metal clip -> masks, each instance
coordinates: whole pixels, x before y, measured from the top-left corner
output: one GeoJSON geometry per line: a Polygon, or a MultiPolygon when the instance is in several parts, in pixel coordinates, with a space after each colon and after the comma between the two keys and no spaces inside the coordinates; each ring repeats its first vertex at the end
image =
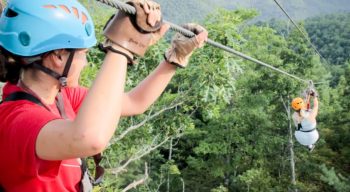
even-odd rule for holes
{"type": "Polygon", "coordinates": [[[67,77],[62,77],[64,76],[61,77],[58,79],[60,83],[60,84],[62,87],[66,87],[67,85],[67,77]]]}

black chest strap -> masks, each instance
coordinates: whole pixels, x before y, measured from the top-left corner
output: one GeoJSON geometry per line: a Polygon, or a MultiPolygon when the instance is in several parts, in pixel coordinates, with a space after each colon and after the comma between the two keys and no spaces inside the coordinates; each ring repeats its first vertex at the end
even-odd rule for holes
{"type": "Polygon", "coordinates": [[[32,102],[38,105],[43,106],[44,106],[40,100],[32,95],[25,92],[15,92],[13,93],[12,93],[5,98],[1,103],[8,101],[14,101],[23,100],[27,100],[32,102]]]}
{"type": "Polygon", "coordinates": [[[315,128],[314,128],[310,130],[304,131],[302,126],[300,122],[297,127],[297,131],[303,132],[308,133],[306,132],[311,132],[317,129],[315,128]]]}
{"type": "Polygon", "coordinates": [[[302,126],[300,122],[297,127],[297,129],[298,131],[302,129],[302,126]]]}

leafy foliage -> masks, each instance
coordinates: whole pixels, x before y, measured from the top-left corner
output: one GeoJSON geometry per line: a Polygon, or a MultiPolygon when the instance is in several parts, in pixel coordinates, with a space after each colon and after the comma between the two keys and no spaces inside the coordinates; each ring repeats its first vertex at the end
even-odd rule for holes
{"type": "MultiPolygon", "coordinates": [[[[252,0],[248,1],[238,0],[178,0],[174,1],[162,0],[158,0],[162,7],[164,18],[177,24],[181,24],[189,22],[201,22],[205,19],[207,15],[217,12],[218,8],[233,10],[243,8],[254,9],[261,14],[254,20],[261,21],[266,21],[274,18],[286,20],[288,19],[275,3],[272,1],[266,1],[252,0]]],[[[281,0],[279,1],[292,18],[296,20],[300,20],[319,15],[350,11],[347,0],[336,0],[332,1],[322,0],[301,0],[293,1],[281,0]]]]}
{"type": "MultiPolygon", "coordinates": [[[[350,63],[341,64],[338,83],[331,87],[327,84],[318,84],[317,88],[320,94],[321,106],[318,122],[321,138],[314,152],[310,154],[301,145],[295,144],[296,173],[297,181],[295,187],[290,180],[288,129],[288,120],[281,99],[287,102],[293,97],[298,96],[306,85],[263,67],[241,59],[213,47],[206,46],[193,54],[189,66],[185,69],[179,69],[160,99],[143,115],[123,119],[119,125],[110,146],[104,153],[105,158],[103,162],[108,171],[103,185],[94,189],[104,191],[120,191],[132,182],[145,176],[145,161],[148,166],[148,178],[145,183],[132,191],[213,191],[284,191],[296,188],[302,191],[327,191],[348,189],[349,158],[350,150],[347,144],[350,138],[349,127],[349,90],[350,63]],[[334,168],[330,170],[324,167],[319,168],[321,164],[334,168]],[[130,130],[131,126],[138,128],[130,130]]],[[[330,69],[314,52],[298,31],[287,28],[283,22],[277,22],[273,25],[246,25],[248,21],[257,16],[256,11],[242,9],[233,11],[219,10],[210,14],[204,22],[212,40],[224,44],[253,57],[293,74],[306,79],[313,79],[322,82],[330,78],[330,69]]],[[[131,89],[152,71],[163,57],[164,50],[169,46],[169,42],[163,40],[149,50],[144,58],[140,58],[139,64],[128,69],[126,91],[131,89]]],[[[84,71],[81,81],[85,86],[90,86],[103,58],[103,54],[94,47],[89,54],[90,67],[84,71]]],[[[89,4],[95,19],[98,39],[102,40],[101,30],[113,10],[98,12],[100,4],[89,4]]]]}
{"type": "Polygon", "coordinates": [[[350,13],[346,13],[342,14],[335,14],[323,16],[307,19],[305,22],[305,27],[307,31],[310,36],[311,41],[313,42],[320,52],[322,56],[326,58],[330,64],[340,65],[344,64],[349,59],[350,51],[350,42],[349,38],[350,30],[350,13]]]}
{"type": "MultiPolygon", "coordinates": [[[[307,31],[312,41],[331,65],[325,64],[314,52],[299,32],[289,27],[285,22],[275,20],[267,24],[245,25],[258,15],[256,11],[242,9],[233,11],[219,9],[208,16],[203,22],[210,34],[210,38],[260,60],[305,79],[313,79],[322,82],[334,77],[332,83],[316,85],[320,95],[320,112],[318,118],[318,127],[321,137],[314,152],[310,153],[295,142],[296,186],[290,180],[289,148],[286,112],[280,99],[288,102],[291,98],[299,95],[306,85],[258,65],[251,63],[209,46],[195,52],[188,68],[179,71],[159,100],[143,115],[123,119],[119,125],[110,146],[104,153],[103,165],[108,169],[105,181],[101,186],[95,187],[94,191],[120,191],[132,182],[145,176],[145,161],[149,176],[144,184],[132,191],[210,191],[215,192],[238,191],[283,191],[297,189],[301,191],[349,191],[350,155],[350,148],[348,144],[350,140],[350,104],[349,97],[350,93],[349,32],[349,14],[331,15],[306,20],[305,24],[301,23],[301,28],[307,31]]],[[[223,6],[232,8],[238,5],[236,1],[216,1],[215,6],[210,0],[202,0],[201,3],[190,1],[161,1],[167,17],[174,18],[181,14],[180,21],[191,21],[199,15],[198,21],[203,18],[215,7],[223,6]],[[173,7],[186,7],[177,12],[173,11],[173,7]]],[[[126,89],[130,90],[152,71],[163,57],[163,52],[170,44],[164,39],[149,50],[144,58],[140,59],[138,65],[129,68],[126,89]]],[[[103,41],[102,30],[104,25],[114,10],[95,1],[81,0],[91,12],[95,22],[97,38],[103,41]]],[[[103,61],[104,54],[95,47],[88,54],[89,66],[82,74],[81,83],[88,87],[92,84],[95,75],[103,61]]],[[[310,7],[315,1],[293,1],[286,7],[310,7]]],[[[318,6],[332,10],[337,3],[331,2],[317,1],[318,6]]],[[[259,1],[255,4],[260,7],[274,6],[271,2],[267,5],[259,1]]]]}
{"type": "Polygon", "coordinates": [[[336,174],[336,173],[334,170],[334,168],[328,169],[324,164],[321,166],[322,172],[325,174],[320,179],[326,182],[330,185],[334,187],[336,191],[341,192],[346,191],[350,191],[349,179],[346,178],[340,174],[336,174]]]}

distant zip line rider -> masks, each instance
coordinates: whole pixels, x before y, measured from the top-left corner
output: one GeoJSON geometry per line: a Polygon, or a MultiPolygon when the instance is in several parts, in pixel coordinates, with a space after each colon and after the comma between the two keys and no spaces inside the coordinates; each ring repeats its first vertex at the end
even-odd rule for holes
{"type": "Polygon", "coordinates": [[[78,84],[80,73],[87,64],[86,56],[89,48],[95,45],[96,41],[93,22],[87,10],[76,0],[12,0],[7,4],[0,18],[0,80],[6,83],[3,89],[3,101],[0,107],[0,150],[2,154],[0,161],[0,185],[2,190],[11,192],[36,191],[91,191],[91,184],[85,174],[80,158],[92,156],[101,152],[105,149],[113,135],[120,118],[143,113],[161,94],[175,73],[178,66],[185,67],[193,50],[202,46],[207,39],[207,31],[199,25],[191,24],[183,26],[198,35],[191,38],[176,34],[169,49],[165,52],[164,59],[152,73],[133,89],[124,94],[127,65],[132,64],[134,55],[142,56],[150,45],[155,44],[170,27],[162,23],[160,5],[152,1],[136,0],[128,2],[138,10],[136,16],[131,16],[121,11],[109,22],[104,31],[107,38],[100,47],[107,53],[94,82],[89,91],[78,84]]]}
{"type": "Polygon", "coordinates": [[[292,100],[291,106],[295,111],[292,116],[294,123],[296,127],[295,136],[296,140],[301,144],[308,147],[309,151],[313,150],[315,144],[319,138],[319,134],[316,128],[317,122],[316,123],[316,119],[318,112],[318,96],[315,90],[311,89],[308,94],[306,101],[302,98],[299,97],[292,100]],[[310,98],[313,98],[313,108],[309,110],[309,106],[310,98]]]}

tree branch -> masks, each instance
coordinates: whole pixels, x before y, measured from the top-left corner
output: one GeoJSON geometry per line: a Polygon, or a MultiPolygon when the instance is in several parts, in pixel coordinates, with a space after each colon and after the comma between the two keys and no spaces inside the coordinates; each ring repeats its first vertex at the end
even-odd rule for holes
{"type": "Polygon", "coordinates": [[[282,96],[281,94],[280,97],[280,98],[285,109],[288,115],[289,113],[288,110],[289,112],[287,105],[282,96]]]}
{"type": "Polygon", "coordinates": [[[146,162],[145,164],[145,175],[142,179],[135,181],[131,183],[125,188],[121,191],[124,192],[125,192],[133,188],[135,188],[139,185],[143,184],[148,178],[149,177],[148,172],[148,167],[146,162]]]}
{"type": "Polygon", "coordinates": [[[161,114],[166,111],[174,108],[178,107],[178,106],[183,104],[183,102],[178,102],[180,103],[177,103],[168,107],[164,108],[161,110],[151,115],[149,114],[143,121],[138,124],[131,126],[124,131],[118,136],[111,141],[110,145],[112,145],[119,141],[123,138],[130,132],[134,130],[139,128],[149,121],[153,119],[161,114]]]}
{"type": "Polygon", "coordinates": [[[170,139],[170,137],[166,137],[162,142],[156,145],[154,145],[154,143],[156,139],[155,138],[150,146],[143,149],[139,151],[130,158],[122,165],[119,167],[111,169],[110,170],[113,174],[117,175],[121,172],[126,170],[125,169],[131,162],[139,159],[148,154],[152,151],[156,149],[162,145],[170,139]]]}

